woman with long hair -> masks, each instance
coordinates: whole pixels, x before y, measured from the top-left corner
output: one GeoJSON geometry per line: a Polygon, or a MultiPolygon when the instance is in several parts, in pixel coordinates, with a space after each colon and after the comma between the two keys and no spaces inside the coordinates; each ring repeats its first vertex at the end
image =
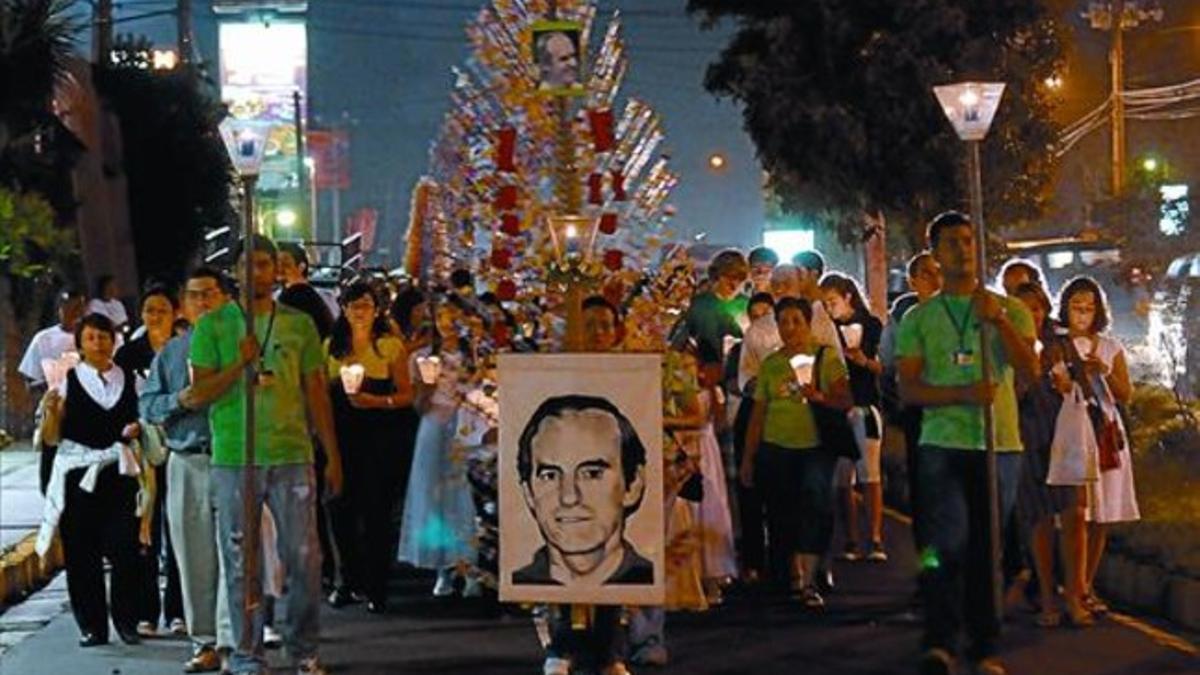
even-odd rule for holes
{"type": "Polygon", "coordinates": [[[1068,369],[1073,380],[1080,383],[1087,395],[1095,400],[1102,410],[1102,418],[1109,429],[1115,431],[1118,466],[1100,472],[1099,480],[1089,484],[1087,496],[1087,561],[1084,582],[1084,604],[1092,613],[1105,613],[1108,607],[1095,593],[1094,580],[1107,543],[1107,526],[1112,523],[1136,521],[1140,519],[1134,484],[1132,460],[1126,433],[1116,407],[1128,403],[1133,392],[1125,351],[1121,343],[1106,332],[1111,318],[1105,293],[1094,279],[1082,275],[1069,281],[1060,292],[1058,321],[1066,326],[1070,340],[1066,344],[1068,369]]]}
{"type": "Polygon", "coordinates": [[[1017,514],[1028,535],[1040,593],[1040,610],[1036,622],[1041,627],[1055,627],[1061,622],[1062,615],[1055,607],[1054,541],[1056,515],[1062,524],[1061,549],[1065,581],[1064,600],[1068,619],[1075,626],[1089,626],[1095,621],[1083,604],[1083,585],[1086,557],[1086,531],[1084,519],[1086,496],[1083,486],[1047,485],[1051,451],[1063,393],[1070,392],[1069,381],[1059,364],[1064,359],[1064,343],[1052,318],[1052,303],[1043,285],[1027,281],[1014,288],[1014,295],[1025,303],[1033,317],[1041,346],[1042,376],[1035,382],[1019,384],[1018,399],[1022,441],[1025,446],[1024,459],[1017,499],[1017,514]]]}
{"type": "Polygon", "coordinates": [[[455,296],[442,296],[433,301],[434,332],[431,344],[412,354],[410,369],[416,389],[416,407],[420,416],[414,452],[413,466],[403,512],[398,558],[416,567],[435,570],[438,577],[432,593],[440,598],[454,594],[455,570],[474,561],[475,509],[468,482],[465,459],[457,456],[454,446],[461,392],[460,376],[472,363],[472,347],[459,333],[459,327],[467,324],[466,312],[455,296]]]}
{"type": "Polygon", "coordinates": [[[865,559],[876,562],[887,561],[882,535],[883,498],[881,460],[882,437],[881,390],[882,362],[879,357],[879,348],[883,330],[883,323],[870,313],[857,283],[850,277],[837,273],[828,273],[821,281],[822,302],[833,320],[847,365],[854,406],[849,415],[862,458],[856,464],[844,459],[840,460],[837,483],[847,537],[843,559],[852,561],[860,559],[856,496],[853,487],[855,481],[861,487],[870,529],[870,545],[865,559]]]}
{"type": "Polygon", "coordinates": [[[58,446],[46,495],[47,503],[38,542],[39,553],[49,545],[55,526],[61,534],[70,604],[81,634],[79,645],[89,647],[108,643],[109,614],[123,643],[139,643],[137,629],[141,569],[138,561],[139,521],[136,514],[139,485],[135,477],[122,474],[117,465],[129,464],[132,457],[128,443],[140,435],[134,376],[113,363],[116,328],[108,317],[93,312],[82,319],[76,333],[76,344],[82,355],[81,363],[68,371],[62,386],[52,388],[45,394],[41,434],[44,444],[58,446]],[[105,598],[105,557],[112,563],[111,586],[105,598]]]}
{"type": "Polygon", "coordinates": [[[336,320],[326,347],[328,371],[334,404],[336,429],[343,460],[345,482],[344,495],[333,511],[334,536],[341,559],[341,583],[330,596],[330,603],[338,607],[365,595],[368,611],[377,614],[387,610],[387,578],[396,539],[393,514],[399,492],[406,486],[412,459],[413,393],[405,344],[391,333],[390,326],[369,284],[358,280],[350,284],[340,296],[341,316],[336,320]]]}

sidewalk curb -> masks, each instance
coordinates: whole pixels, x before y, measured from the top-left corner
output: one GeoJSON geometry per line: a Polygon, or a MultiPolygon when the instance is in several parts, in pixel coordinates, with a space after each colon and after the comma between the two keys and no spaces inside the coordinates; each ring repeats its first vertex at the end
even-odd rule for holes
{"type": "Polygon", "coordinates": [[[10,606],[24,599],[34,590],[49,580],[63,566],[63,554],[60,540],[56,537],[45,559],[39,557],[35,550],[37,531],[30,533],[0,559],[0,606],[10,606]]]}
{"type": "Polygon", "coordinates": [[[1116,550],[1109,550],[1102,561],[1097,576],[1097,583],[1109,597],[1118,602],[1164,618],[1192,630],[1200,630],[1200,581],[1168,572],[1159,566],[1139,561],[1116,550]]]}

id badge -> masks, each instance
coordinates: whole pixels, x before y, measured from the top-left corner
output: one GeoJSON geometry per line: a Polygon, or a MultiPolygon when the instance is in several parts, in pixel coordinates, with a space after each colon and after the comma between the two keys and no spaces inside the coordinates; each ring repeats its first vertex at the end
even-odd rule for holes
{"type": "Polygon", "coordinates": [[[954,364],[960,367],[969,367],[975,365],[975,356],[973,352],[969,351],[956,351],[953,356],[954,364]]]}
{"type": "Polygon", "coordinates": [[[274,383],[275,379],[274,373],[269,370],[263,370],[258,372],[257,379],[257,385],[260,387],[266,387],[270,386],[274,383]]]}

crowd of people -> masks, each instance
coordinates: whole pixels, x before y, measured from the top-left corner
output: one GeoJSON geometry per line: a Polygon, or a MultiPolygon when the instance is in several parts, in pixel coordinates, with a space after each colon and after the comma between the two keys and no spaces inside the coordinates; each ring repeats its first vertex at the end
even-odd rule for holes
{"type": "MultiPolygon", "coordinates": [[[[1089,626],[1107,610],[1094,585],[1108,524],[1139,518],[1121,409],[1132,393],[1125,352],[1106,331],[1110,318],[1103,288],[1086,276],[1070,281],[1055,295],[1035,266],[1019,259],[1004,265],[994,290],[979,286],[974,228],[968,217],[950,211],[929,223],[928,244],[906,267],[911,292],[896,299],[887,317],[875,316],[854,277],[829,270],[816,250],[782,261],[768,248],[722,251],[690,285],[690,303],[659,344],[632,337],[639,327],[627,324],[630,299],[598,294],[583,301],[582,328],[586,352],[661,351],[667,596],[664,607],[540,606],[533,612],[549,675],[579,672],[625,673],[633,665],[666,665],[665,612],[710,609],[734,586],[758,586],[808,612],[823,612],[837,563],[887,564],[883,482],[900,477],[911,508],[925,622],[920,669],[948,674],[963,657],[981,674],[1005,673],[997,655],[998,613],[993,596],[984,407],[991,407],[1008,600],[1033,602],[1038,626],[1089,626]],[[884,442],[906,450],[898,474],[884,473],[884,442]]],[[[388,612],[388,577],[397,562],[432,571],[434,596],[487,595],[497,579],[496,451],[498,418],[495,354],[543,349],[561,324],[550,312],[538,318],[477,288],[472,274],[460,269],[439,288],[359,279],[344,284],[335,300],[306,282],[307,256],[301,246],[258,238],[237,264],[251,275],[249,307],[238,303],[232,276],[206,266],[191,271],[180,290],[148,286],[130,322],[110,277],[100,281],[94,299],[66,291],[59,300],[59,323],[35,335],[19,368],[34,387],[44,387],[39,426],[46,508],[39,546],[57,530],[63,543],[70,600],[83,648],[107,643],[111,624],[128,645],[166,631],[189,636],[194,647],[184,672],[266,673],[265,649],[284,643],[302,673],[324,673],[318,654],[320,604],[388,612]],[[256,382],[253,460],[245,453],[245,377],[249,369],[256,382]],[[112,564],[107,594],[103,561],[112,564]]]]}

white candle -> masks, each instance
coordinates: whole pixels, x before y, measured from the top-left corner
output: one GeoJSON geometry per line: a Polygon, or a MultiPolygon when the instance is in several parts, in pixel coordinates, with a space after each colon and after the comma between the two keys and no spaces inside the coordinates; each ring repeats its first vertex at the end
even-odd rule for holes
{"type": "Polygon", "coordinates": [[[799,385],[809,385],[812,381],[812,373],[815,362],[815,357],[805,354],[796,354],[789,361],[799,385]]]}
{"type": "Polygon", "coordinates": [[[360,364],[353,364],[345,365],[340,368],[340,374],[344,390],[349,395],[353,395],[359,393],[365,372],[364,367],[360,364]]]}
{"type": "Polygon", "coordinates": [[[440,358],[436,355],[418,357],[417,362],[418,368],[422,382],[427,385],[432,385],[436,383],[440,374],[441,366],[440,358]]]}

